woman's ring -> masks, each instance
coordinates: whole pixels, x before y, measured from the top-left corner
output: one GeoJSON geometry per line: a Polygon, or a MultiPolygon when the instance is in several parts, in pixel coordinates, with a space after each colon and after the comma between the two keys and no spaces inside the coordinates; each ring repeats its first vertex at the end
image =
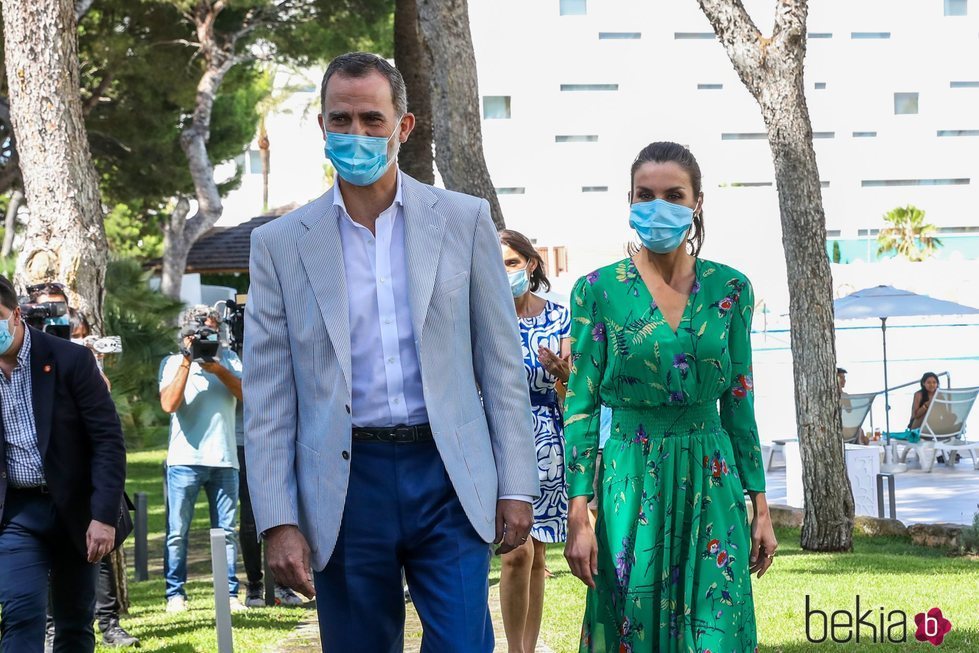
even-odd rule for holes
{"type": "Polygon", "coordinates": [[[773,552],[767,555],[768,560],[769,559],[772,560],[775,558],[775,552],[773,552]]]}

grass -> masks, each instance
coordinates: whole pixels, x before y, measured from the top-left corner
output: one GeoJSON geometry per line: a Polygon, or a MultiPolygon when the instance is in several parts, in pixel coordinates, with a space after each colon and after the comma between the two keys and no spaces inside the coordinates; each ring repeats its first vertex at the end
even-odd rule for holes
{"type": "MultiPolygon", "coordinates": [[[[162,481],[162,466],[167,451],[160,449],[129,453],[127,490],[132,497],[137,491],[148,494],[148,532],[150,581],[136,583],[129,575],[130,608],[128,616],[122,617],[122,624],[130,632],[141,639],[141,651],[180,653],[210,653],[217,650],[208,540],[209,518],[204,493],[199,497],[192,526],[189,555],[187,592],[189,597],[189,609],[186,613],[166,614],[162,562],[165,527],[162,481]]],[[[269,651],[287,637],[307,614],[307,609],[273,608],[252,609],[232,615],[235,650],[245,652],[269,651]]],[[[131,537],[126,544],[127,561],[131,570],[133,561],[133,546],[131,537]]],[[[244,568],[239,560],[238,571],[239,579],[244,581],[244,568]]],[[[99,646],[98,651],[117,650],[99,646]]],[[[244,590],[239,596],[244,599],[244,590]]]]}
{"type": "MultiPolygon", "coordinates": [[[[931,647],[914,639],[914,615],[938,606],[953,626],[941,647],[942,651],[972,653],[979,650],[979,559],[964,557],[950,557],[937,550],[912,545],[907,538],[855,536],[853,554],[818,554],[801,551],[799,529],[779,529],[776,534],[780,543],[779,555],[773,568],[760,580],[753,578],[761,653],[875,652],[904,651],[909,646],[931,647]],[[809,594],[811,607],[829,613],[835,610],[854,612],[856,594],[860,594],[861,612],[872,609],[871,619],[878,619],[879,609],[905,611],[908,622],[908,643],[892,644],[865,642],[869,629],[861,630],[861,643],[838,644],[830,641],[818,644],[806,640],[805,597],[809,594]]],[[[548,566],[556,575],[547,583],[541,639],[557,653],[577,652],[585,592],[584,585],[571,575],[563,558],[563,546],[555,545],[548,549],[548,566]]],[[[813,617],[813,638],[818,621],[813,617]]]]}
{"type": "MultiPolygon", "coordinates": [[[[979,559],[972,557],[950,557],[939,551],[912,545],[907,538],[855,536],[852,554],[814,554],[800,550],[798,529],[779,529],[780,552],[774,568],[761,580],[753,579],[761,653],[880,652],[904,650],[909,646],[929,647],[914,640],[913,616],[938,606],[954,626],[940,650],[968,653],[979,651],[979,559]],[[812,643],[806,640],[805,598],[808,593],[812,607],[831,613],[834,609],[854,611],[855,595],[860,594],[862,611],[869,609],[902,610],[909,616],[909,644],[855,643],[812,643]]],[[[142,650],[182,653],[215,651],[214,616],[210,603],[209,567],[206,534],[209,527],[205,500],[202,495],[193,521],[190,566],[190,611],[175,616],[164,613],[162,565],[164,522],[161,467],[166,451],[155,450],[130,454],[128,491],[148,493],[151,581],[130,584],[132,607],[123,625],[143,640],[142,650]]],[[[548,548],[548,566],[556,576],[547,582],[541,640],[558,653],[576,653],[585,595],[584,586],[571,575],[563,558],[563,545],[548,548]]],[[[252,610],[233,616],[236,651],[267,651],[283,640],[306,614],[306,610],[272,608],[252,610]]],[[[495,557],[489,582],[496,586],[499,578],[499,558],[495,557]]],[[[131,540],[127,554],[132,560],[131,540]]]]}

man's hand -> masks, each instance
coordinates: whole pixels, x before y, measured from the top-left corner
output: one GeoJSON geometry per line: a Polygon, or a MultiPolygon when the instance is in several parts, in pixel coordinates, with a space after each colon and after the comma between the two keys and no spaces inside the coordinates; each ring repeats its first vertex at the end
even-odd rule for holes
{"type": "Polygon", "coordinates": [[[533,509],[531,504],[525,501],[506,499],[502,499],[497,502],[496,527],[496,537],[493,543],[500,544],[496,551],[496,555],[503,555],[513,550],[521,545],[526,541],[533,522],[533,509]]]}
{"type": "Polygon", "coordinates": [[[310,561],[310,550],[305,538],[295,525],[282,525],[271,529],[265,533],[266,553],[270,568],[277,583],[290,588],[311,599],[316,596],[312,580],[310,561]]]}
{"type": "Polygon", "coordinates": [[[95,563],[99,561],[112,550],[114,545],[115,533],[115,527],[95,520],[92,520],[86,534],[87,552],[87,561],[90,563],[95,563]]]}
{"type": "Polygon", "coordinates": [[[218,360],[213,360],[209,362],[201,362],[200,366],[204,371],[215,375],[219,375],[225,368],[223,366],[218,360]]]}

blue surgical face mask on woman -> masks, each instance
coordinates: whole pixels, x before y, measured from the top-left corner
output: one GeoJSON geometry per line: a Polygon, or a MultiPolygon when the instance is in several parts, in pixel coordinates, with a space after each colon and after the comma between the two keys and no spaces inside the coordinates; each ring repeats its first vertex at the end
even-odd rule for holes
{"type": "Polygon", "coordinates": [[[9,323],[12,315],[5,320],[0,320],[0,355],[6,354],[10,349],[14,340],[14,334],[16,326],[12,328],[9,323]]]}
{"type": "Polygon", "coordinates": [[[399,118],[397,125],[389,137],[375,137],[326,131],[326,141],[324,145],[325,154],[343,180],[357,186],[370,186],[382,177],[394,160],[388,158],[388,144],[400,128],[401,118],[399,118]]]}
{"type": "Polygon", "coordinates": [[[523,269],[508,273],[509,281],[513,297],[516,298],[525,294],[529,289],[529,278],[526,269],[523,269]]]}
{"type": "Polygon", "coordinates": [[[659,199],[631,204],[629,224],[636,232],[644,247],[655,253],[662,254],[670,253],[682,245],[693,221],[693,208],[659,199]]]}

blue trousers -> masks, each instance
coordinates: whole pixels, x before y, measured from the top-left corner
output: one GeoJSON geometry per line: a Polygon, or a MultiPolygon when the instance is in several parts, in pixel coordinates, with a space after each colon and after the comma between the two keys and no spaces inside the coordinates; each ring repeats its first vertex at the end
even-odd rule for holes
{"type": "Polygon", "coordinates": [[[400,653],[403,649],[405,607],[401,579],[402,567],[423,626],[422,653],[492,653],[494,645],[493,627],[488,607],[488,576],[491,548],[473,529],[450,482],[434,443],[394,443],[353,441],[350,478],[337,546],[324,570],[313,573],[323,651],[369,651],[373,653],[400,653]]]}
{"type": "Polygon", "coordinates": [[[8,489],[3,521],[0,525],[0,653],[42,653],[44,646],[49,578],[55,627],[54,652],[59,653],[82,653],[94,651],[95,641],[93,627],[97,565],[89,564],[70,542],[57,516],[54,504],[49,495],[30,494],[8,489]]]}
{"type": "Polygon", "coordinates": [[[199,491],[203,487],[207,495],[211,527],[224,529],[226,535],[227,570],[230,596],[238,596],[239,582],[236,575],[237,553],[236,514],[238,499],[238,471],[229,467],[185,466],[175,465],[167,467],[168,517],[164,563],[167,599],[179,595],[186,596],[187,558],[188,536],[199,491]]]}

